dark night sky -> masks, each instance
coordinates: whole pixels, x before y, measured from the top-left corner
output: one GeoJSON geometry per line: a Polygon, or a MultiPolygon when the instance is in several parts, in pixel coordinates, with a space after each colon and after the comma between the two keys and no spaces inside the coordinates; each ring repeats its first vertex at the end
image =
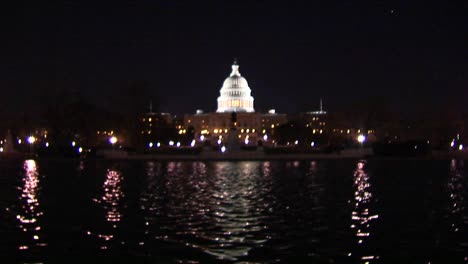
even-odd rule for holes
{"type": "Polygon", "coordinates": [[[148,81],[161,102],[161,110],[173,113],[194,112],[196,108],[214,112],[222,81],[228,76],[234,56],[239,59],[240,72],[249,82],[255,101],[255,109],[263,111],[274,106],[279,112],[292,112],[316,109],[322,96],[328,109],[339,109],[350,103],[383,97],[394,110],[413,110],[463,104],[468,92],[468,1],[378,1],[307,1],[303,2],[283,1],[279,4],[272,1],[176,1],[166,0],[137,4],[133,3],[89,4],[67,1],[59,5],[45,1],[1,8],[2,30],[0,84],[3,99],[0,111],[13,112],[35,104],[45,86],[78,91],[92,102],[113,108],[110,97],[116,86],[133,81],[148,81]]]}

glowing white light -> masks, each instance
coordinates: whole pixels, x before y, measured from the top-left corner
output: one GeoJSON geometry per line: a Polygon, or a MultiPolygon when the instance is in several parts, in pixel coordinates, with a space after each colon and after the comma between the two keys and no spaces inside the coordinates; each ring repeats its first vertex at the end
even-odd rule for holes
{"type": "Polygon", "coordinates": [[[222,139],[218,139],[217,143],[219,144],[217,145],[221,144],[222,141],[220,140],[222,139]]]}
{"type": "Polygon", "coordinates": [[[37,139],[33,136],[29,136],[27,139],[28,143],[33,144],[36,140],[37,139]]]}
{"type": "Polygon", "coordinates": [[[115,144],[117,142],[117,138],[114,136],[113,136],[109,138],[109,142],[112,144],[115,144]]]}
{"type": "Polygon", "coordinates": [[[79,153],[82,153],[83,150],[82,147],[79,147],[78,150],[79,153]]]}
{"type": "Polygon", "coordinates": [[[178,147],[180,147],[181,143],[179,142],[177,142],[176,145],[178,147]]]}
{"type": "Polygon", "coordinates": [[[224,146],[221,147],[221,151],[223,154],[226,150],[226,147],[224,146]]]}
{"type": "Polygon", "coordinates": [[[205,139],[204,135],[201,135],[200,138],[201,142],[202,141],[205,139]]]}
{"type": "Polygon", "coordinates": [[[71,145],[74,147],[76,144],[76,142],[74,141],[72,141],[71,145]]]}
{"type": "Polygon", "coordinates": [[[452,147],[454,147],[455,143],[453,140],[450,145],[452,147]]]}
{"type": "Polygon", "coordinates": [[[159,148],[161,144],[160,145],[160,141],[159,143],[158,141],[156,146],[159,148]]]}
{"type": "Polygon", "coordinates": [[[463,150],[463,145],[461,143],[459,146],[459,150],[463,150]]]}
{"type": "Polygon", "coordinates": [[[18,144],[21,144],[22,142],[22,140],[20,139],[18,139],[18,144]]]}
{"type": "Polygon", "coordinates": [[[151,148],[153,147],[153,143],[151,142],[150,141],[148,145],[150,149],[151,148]]]}
{"type": "Polygon", "coordinates": [[[315,146],[315,142],[311,142],[310,146],[311,144],[311,147],[313,147],[315,146]]]}
{"type": "Polygon", "coordinates": [[[247,146],[249,143],[249,139],[246,138],[244,142],[247,146]]]}
{"type": "Polygon", "coordinates": [[[268,139],[268,135],[265,134],[263,137],[264,141],[267,141],[268,139]]]}
{"type": "Polygon", "coordinates": [[[47,147],[49,147],[49,142],[46,142],[45,145],[47,147]]]}
{"type": "Polygon", "coordinates": [[[0,147],[0,152],[3,152],[4,151],[3,147],[0,147]]]}
{"type": "Polygon", "coordinates": [[[297,140],[294,142],[296,146],[298,144],[298,140],[297,140]]]}
{"type": "Polygon", "coordinates": [[[366,138],[364,135],[360,134],[357,138],[357,140],[360,144],[361,143],[365,142],[366,138]]]}
{"type": "Polygon", "coordinates": [[[169,145],[172,146],[174,145],[174,143],[171,139],[171,141],[169,141],[169,145]]]}
{"type": "Polygon", "coordinates": [[[195,146],[196,141],[194,140],[192,140],[190,146],[193,147],[195,146]]]}

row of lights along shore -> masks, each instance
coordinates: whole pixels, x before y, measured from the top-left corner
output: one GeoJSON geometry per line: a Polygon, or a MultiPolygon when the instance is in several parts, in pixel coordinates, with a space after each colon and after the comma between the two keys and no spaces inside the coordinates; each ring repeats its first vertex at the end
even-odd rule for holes
{"type": "MultiPolygon", "coordinates": [[[[30,136],[25,139],[31,146],[37,142],[37,138],[33,136],[30,136]]],[[[114,147],[118,140],[117,136],[110,136],[108,142],[114,147]]],[[[161,147],[161,142],[149,142],[147,147],[151,148],[155,147],[157,148],[161,147]]],[[[181,142],[168,141],[168,145],[172,147],[181,147],[181,142]]],[[[365,135],[360,134],[357,138],[357,141],[362,144],[364,143],[366,139],[365,135]]],[[[84,148],[76,146],[76,141],[71,142],[72,147],[77,147],[77,152],[82,153],[84,148]]],[[[194,147],[196,144],[196,140],[192,140],[189,146],[194,147]]],[[[244,141],[244,145],[249,145],[250,141],[247,137],[244,141]]],[[[205,139],[204,134],[199,137],[200,141],[204,141],[205,139]]],[[[267,141],[269,136],[265,134],[262,140],[267,141]]],[[[219,146],[222,144],[222,140],[219,138],[217,142],[219,146]]],[[[45,141],[45,147],[49,147],[50,143],[45,141]]],[[[315,142],[311,142],[310,146],[313,147],[315,146],[315,142]]],[[[221,149],[222,152],[225,152],[225,145],[221,149]]],[[[18,144],[22,143],[22,139],[18,139],[18,144]]],[[[298,139],[293,143],[298,146],[298,139]]],[[[3,147],[1,147],[0,152],[4,151],[3,147]]]]}

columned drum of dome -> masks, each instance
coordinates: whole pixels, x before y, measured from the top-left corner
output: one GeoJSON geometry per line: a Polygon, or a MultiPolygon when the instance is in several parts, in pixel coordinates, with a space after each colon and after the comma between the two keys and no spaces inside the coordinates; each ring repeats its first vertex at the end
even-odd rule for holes
{"type": "Polygon", "coordinates": [[[253,102],[254,100],[251,95],[251,91],[245,78],[240,75],[239,70],[239,65],[235,62],[234,62],[230,76],[226,78],[220,91],[220,95],[217,100],[218,104],[217,112],[254,112],[253,102]]]}

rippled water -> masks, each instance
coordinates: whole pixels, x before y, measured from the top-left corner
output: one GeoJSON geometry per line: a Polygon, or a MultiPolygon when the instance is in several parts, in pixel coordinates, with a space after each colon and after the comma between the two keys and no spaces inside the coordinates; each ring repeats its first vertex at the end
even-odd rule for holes
{"type": "Polygon", "coordinates": [[[362,160],[344,159],[340,160],[219,162],[181,162],[135,161],[115,162],[99,160],[78,161],[66,160],[51,160],[0,161],[0,205],[2,212],[0,220],[0,252],[2,259],[23,262],[82,262],[91,260],[103,262],[140,263],[171,262],[194,263],[200,262],[289,263],[293,262],[314,263],[468,263],[468,184],[466,168],[462,160],[362,160]]]}

